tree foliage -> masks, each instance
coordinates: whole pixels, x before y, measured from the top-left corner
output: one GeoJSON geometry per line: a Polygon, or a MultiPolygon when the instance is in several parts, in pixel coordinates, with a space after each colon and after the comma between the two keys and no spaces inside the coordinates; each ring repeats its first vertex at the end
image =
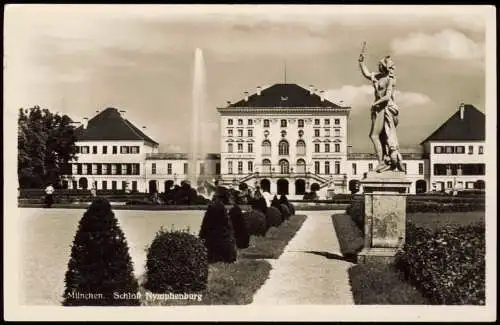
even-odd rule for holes
{"type": "Polygon", "coordinates": [[[69,169],[68,161],[75,159],[76,151],[75,143],[76,139],[75,130],[71,118],[66,115],[54,114],[47,109],[41,109],[38,105],[28,109],[20,109],[18,119],[18,173],[19,183],[21,188],[39,188],[51,182],[55,186],[59,185],[62,175],[69,174],[69,169]]]}

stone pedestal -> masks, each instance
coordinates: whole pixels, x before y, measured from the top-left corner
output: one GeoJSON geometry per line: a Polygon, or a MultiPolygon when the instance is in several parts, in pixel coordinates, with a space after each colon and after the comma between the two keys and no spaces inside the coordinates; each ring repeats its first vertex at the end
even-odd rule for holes
{"type": "Polygon", "coordinates": [[[370,172],[360,182],[364,192],[365,210],[364,223],[364,248],[358,255],[358,262],[362,263],[377,262],[381,261],[388,263],[392,261],[397,251],[405,243],[406,221],[406,197],[412,181],[407,180],[404,172],[390,172],[382,173],[370,172]]]}

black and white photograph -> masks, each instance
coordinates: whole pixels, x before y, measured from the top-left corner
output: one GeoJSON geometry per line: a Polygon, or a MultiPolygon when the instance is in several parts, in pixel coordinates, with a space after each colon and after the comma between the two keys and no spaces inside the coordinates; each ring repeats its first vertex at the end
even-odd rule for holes
{"type": "Polygon", "coordinates": [[[4,307],[6,320],[114,320],[397,321],[494,321],[496,317],[496,7],[480,5],[321,5],[11,4],[4,6],[4,307]]]}

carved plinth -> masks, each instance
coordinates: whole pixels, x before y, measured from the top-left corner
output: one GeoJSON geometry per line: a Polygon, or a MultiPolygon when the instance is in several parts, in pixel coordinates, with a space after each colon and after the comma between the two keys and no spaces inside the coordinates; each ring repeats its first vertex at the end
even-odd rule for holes
{"type": "Polygon", "coordinates": [[[410,187],[411,181],[407,180],[404,173],[398,172],[388,172],[380,173],[370,172],[360,183],[364,192],[365,209],[364,224],[364,247],[358,256],[359,263],[366,263],[380,261],[388,263],[392,261],[398,250],[405,243],[406,223],[406,197],[410,187]]]}

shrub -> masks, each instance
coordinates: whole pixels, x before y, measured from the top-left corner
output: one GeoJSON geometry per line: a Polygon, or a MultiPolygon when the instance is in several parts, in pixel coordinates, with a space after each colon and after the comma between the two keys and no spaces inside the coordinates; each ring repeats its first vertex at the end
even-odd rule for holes
{"type": "Polygon", "coordinates": [[[267,205],[266,201],[264,197],[260,196],[260,197],[253,201],[251,205],[252,207],[252,209],[257,210],[261,212],[265,215],[267,209],[267,205]]]}
{"type": "Polygon", "coordinates": [[[266,217],[264,213],[259,210],[252,209],[244,213],[245,224],[248,231],[249,235],[264,236],[267,231],[266,217]]]}
{"type": "Polygon", "coordinates": [[[267,209],[266,218],[266,222],[267,228],[274,227],[278,227],[282,222],[283,221],[281,213],[276,207],[271,206],[267,209]]]}
{"type": "Polygon", "coordinates": [[[276,195],[273,198],[272,202],[271,200],[271,206],[279,209],[280,205],[280,203],[276,195]]]}
{"type": "Polygon", "coordinates": [[[305,201],[313,201],[318,199],[319,198],[317,194],[315,193],[317,192],[308,192],[304,194],[303,199],[305,201]]]}
{"type": "Polygon", "coordinates": [[[248,233],[243,215],[241,208],[237,204],[229,210],[229,215],[234,232],[236,243],[237,248],[248,248],[249,244],[250,237],[248,233]]]}
{"type": "Polygon", "coordinates": [[[208,279],[208,262],[207,251],[201,239],[193,235],[186,232],[176,231],[168,232],[160,229],[153,241],[147,252],[146,273],[146,281],[144,287],[154,293],[190,293],[202,291],[206,288],[208,279]]]}
{"type": "Polygon", "coordinates": [[[408,236],[403,251],[398,254],[396,260],[396,267],[401,270],[407,279],[421,290],[423,294],[427,296],[433,304],[463,305],[468,304],[485,305],[485,231],[484,224],[480,223],[466,226],[456,227],[449,226],[433,231],[429,229],[418,228],[409,222],[407,230],[408,236]]]}
{"type": "Polygon", "coordinates": [[[288,207],[290,211],[291,215],[295,215],[295,207],[290,201],[288,204],[288,207]]]}
{"type": "Polygon", "coordinates": [[[124,234],[120,228],[109,203],[106,199],[97,198],[92,203],[81,219],[74,239],[67,271],[65,277],[64,306],[107,305],[139,305],[139,299],[115,299],[114,293],[135,295],[138,291],[138,284],[133,274],[133,266],[124,234]],[[100,299],[89,299],[77,295],[89,293],[98,293],[103,295],[100,299]]]}
{"type": "Polygon", "coordinates": [[[220,202],[216,202],[209,206],[204,216],[201,226],[199,235],[204,241],[208,251],[208,259],[209,263],[222,262],[235,262],[237,255],[236,246],[233,230],[225,206],[220,202]]]}
{"type": "Polygon", "coordinates": [[[282,215],[284,220],[288,220],[289,219],[291,215],[290,211],[288,207],[288,205],[284,204],[280,204],[280,211],[282,215]]]}

